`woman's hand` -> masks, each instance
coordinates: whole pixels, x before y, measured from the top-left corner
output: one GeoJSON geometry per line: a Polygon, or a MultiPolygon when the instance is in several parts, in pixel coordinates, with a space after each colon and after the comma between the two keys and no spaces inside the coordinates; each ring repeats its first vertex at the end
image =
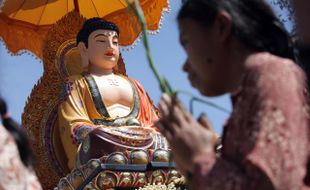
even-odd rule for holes
{"type": "Polygon", "coordinates": [[[184,174],[187,172],[192,172],[196,159],[200,159],[200,157],[206,154],[214,154],[214,146],[217,139],[215,133],[211,130],[211,126],[207,121],[205,116],[203,115],[199,118],[199,122],[195,120],[191,114],[185,110],[181,104],[177,100],[172,98],[165,94],[164,94],[161,99],[159,106],[159,109],[161,113],[161,117],[155,126],[158,126],[163,135],[167,138],[171,146],[174,158],[173,158],[176,163],[179,170],[184,174]]]}

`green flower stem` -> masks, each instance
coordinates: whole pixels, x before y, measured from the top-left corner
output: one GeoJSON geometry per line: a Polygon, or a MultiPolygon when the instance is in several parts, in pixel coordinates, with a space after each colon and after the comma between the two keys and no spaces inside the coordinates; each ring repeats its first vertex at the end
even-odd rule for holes
{"type": "Polygon", "coordinates": [[[177,90],[176,93],[179,94],[183,94],[188,96],[191,97],[190,104],[190,112],[193,113],[193,104],[196,100],[197,101],[204,104],[219,110],[225,113],[229,114],[231,112],[225,108],[218,105],[212,102],[198,97],[186,91],[181,90],[177,90]]]}
{"type": "Polygon", "coordinates": [[[126,0],[128,5],[131,9],[138,19],[141,25],[142,30],[143,42],[144,47],[145,47],[147,59],[150,67],[160,85],[160,88],[163,93],[167,93],[168,95],[173,96],[173,91],[170,86],[167,80],[161,77],[154,63],[154,62],[150,49],[147,34],[147,30],[145,17],[138,0],[135,0],[134,4],[135,4],[135,8],[134,6],[129,0],[126,0]]]}

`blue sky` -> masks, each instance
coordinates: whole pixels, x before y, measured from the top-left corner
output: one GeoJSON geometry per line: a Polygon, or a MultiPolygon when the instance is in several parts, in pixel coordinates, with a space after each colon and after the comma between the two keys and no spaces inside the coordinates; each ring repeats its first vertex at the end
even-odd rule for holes
{"type": "MultiPolygon", "coordinates": [[[[3,42],[0,42],[0,78],[1,82],[0,89],[0,94],[7,100],[12,117],[21,123],[21,115],[27,99],[34,85],[43,73],[43,67],[41,62],[31,55],[25,54],[18,56],[11,56],[8,52],[3,42]]],[[[164,15],[163,24],[158,35],[149,35],[150,44],[155,62],[161,74],[166,77],[174,89],[185,90],[199,96],[199,92],[190,86],[186,75],[182,70],[182,66],[186,57],[185,53],[179,43],[178,29],[177,27],[176,16],[181,4],[180,0],[171,0],[171,9],[170,13],[164,15]]],[[[148,67],[144,49],[141,42],[132,50],[122,52],[126,66],[128,75],[138,80],[144,87],[156,104],[157,104],[160,98],[160,92],[159,87],[149,67],[148,67]]],[[[194,114],[196,118],[201,112],[205,113],[213,124],[216,131],[221,133],[223,124],[229,116],[228,114],[208,106],[196,103],[194,108],[194,114]]],[[[202,97],[231,111],[231,106],[229,94],[223,96],[214,98],[202,97]]],[[[180,99],[187,108],[188,108],[190,98],[180,94],[180,99]]]]}

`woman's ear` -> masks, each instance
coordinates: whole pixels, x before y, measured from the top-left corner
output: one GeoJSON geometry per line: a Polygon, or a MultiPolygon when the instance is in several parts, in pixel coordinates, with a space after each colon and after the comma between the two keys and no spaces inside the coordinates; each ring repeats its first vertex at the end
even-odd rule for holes
{"type": "Polygon", "coordinates": [[[219,40],[223,42],[228,40],[232,32],[232,19],[230,15],[225,11],[220,11],[216,18],[215,22],[215,26],[217,29],[218,36],[217,36],[219,40]]]}
{"type": "Polygon", "coordinates": [[[84,43],[85,42],[79,42],[79,43],[77,47],[79,51],[81,56],[81,60],[82,66],[83,68],[87,68],[89,64],[89,60],[88,53],[87,49],[84,43]]]}

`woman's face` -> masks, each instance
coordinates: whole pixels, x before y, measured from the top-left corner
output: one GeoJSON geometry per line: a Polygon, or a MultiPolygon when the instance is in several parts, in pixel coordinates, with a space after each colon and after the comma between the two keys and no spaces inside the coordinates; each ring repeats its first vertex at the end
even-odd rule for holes
{"type": "Polygon", "coordinates": [[[223,42],[219,28],[213,25],[214,26],[207,27],[202,25],[198,22],[190,18],[186,18],[179,21],[180,37],[180,41],[185,50],[188,57],[183,67],[183,70],[188,73],[188,77],[193,87],[197,88],[203,95],[211,96],[215,96],[220,95],[227,92],[225,81],[225,72],[226,66],[225,59],[225,48],[223,48],[223,42]]]}
{"type": "Polygon", "coordinates": [[[107,30],[101,30],[101,29],[93,32],[89,35],[87,52],[90,64],[96,65],[97,67],[105,69],[111,69],[115,66],[116,66],[119,56],[119,49],[118,36],[116,32],[115,31],[107,30]]]}

